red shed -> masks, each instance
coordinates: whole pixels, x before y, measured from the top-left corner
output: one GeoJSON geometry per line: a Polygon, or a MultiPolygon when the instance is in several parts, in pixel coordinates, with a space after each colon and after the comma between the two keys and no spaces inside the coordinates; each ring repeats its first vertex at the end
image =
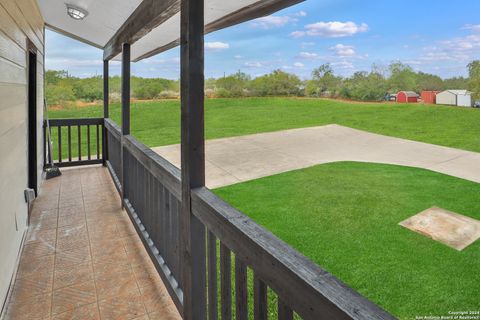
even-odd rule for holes
{"type": "Polygon", "coordinates": [[[416,103],[418,99],[418,95],[415,92],[411,91],[399,91],[397,95],[397,102],[402,103],[416,103]]]}
{"type": "Polygon", "coordinates": [[[429,104],[436,104],[436,95],[441,91],[422,91],[421,95],[421,99],[422,99],[424,103],[429,104]]]}

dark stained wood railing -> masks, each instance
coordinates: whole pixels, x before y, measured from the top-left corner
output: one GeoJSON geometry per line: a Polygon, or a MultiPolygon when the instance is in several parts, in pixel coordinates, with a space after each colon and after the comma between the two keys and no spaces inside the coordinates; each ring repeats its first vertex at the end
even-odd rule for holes
{"type": "MultiPolygon", "coordinates": [[[[104,155],[102,146],[103,142],[103,138],[104,118],[83,118],[81,119],[50,119],[49,123],[52,145],[51,151],[54,164],[59,167],[64,167],[85,165],[98,164],[102,163],[104,155]]],[[[47,124],[45,121],[44,126],[44,138],[47,138],[47,124]]],[[[43,163],[47,163],[46,155],[43,163]]]]}
{"type": "Polygon", "coordinates": [[[115,182],[115,184],[119,192],[121,192],[121,183],[120,179],[121,167],[121,130],[119,126],[110,119],[105,119],[105,134],[107,150],[106,151],[106,164],[115,182]]]}
{"type": "MultiPolygon", "coordinates": [[[[343,283],[221,199],[205,187],[192,189],[191,204],[193,214],[201,223],[206,237],[203,260],[207,266],[206,273],[207,284],[202,292],[207,303],[207,313],[199,318],[213,320],[229,320],[233,317],[238,320],[253,318],[257,320],[277,318],[282,320],[296,317],[310,320],[333,319],[393,319],[395,318],[343,283]],[[274,311],[268,304],[269,290],[275,294],[276,306],[274,311]],[[253,301],[250,293],[253,288],[253,301]]],[[[181,174],[180,170],[129,135],[122,136],[119,128],[109,118],[105,121],[108,143],[108,158],[107,165],[119,190],[125,189],[124,205],[144,244],[180,313],[183,314],[184,284],[182,277],[181,230],[179,221],[181,201],[181,174]],[[123,146],[124,185],[119,181],[121,148],[123,146]]]]}

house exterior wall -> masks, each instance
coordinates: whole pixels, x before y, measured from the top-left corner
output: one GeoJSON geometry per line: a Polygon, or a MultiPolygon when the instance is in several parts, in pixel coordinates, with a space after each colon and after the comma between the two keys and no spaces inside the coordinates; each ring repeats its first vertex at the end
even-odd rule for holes
{"type": "Polygon", "coordinates": [[[37,48],[37,149],[38,177],[40,182],[43,164],[43,135],[42,131],[44,85],[43,87],[44,67],[44,25],[43,20],[35,0],[0,0],[0,7],[0,177],[0,305],[2,305],[7,294],[10,282],[14,273],[21,244],[27,225],[27,206],[24,196],[24,191],[28,185],[28,85],[28,39],[37,48]]]}
{"type": "Polygon", "coordinates": [[[472,101],[470,93],[465,95],[457,95],[457,106],[470,107],[472,107],[472,101]]]}
{"type": "Polygon", "coordinates": [[[437,104],[446,105],[455,105],[457,104],[456,99],[456,95],[448,91],[444,91],[442,92],[437,94],[436,98],[436,102],[437,104]]]}

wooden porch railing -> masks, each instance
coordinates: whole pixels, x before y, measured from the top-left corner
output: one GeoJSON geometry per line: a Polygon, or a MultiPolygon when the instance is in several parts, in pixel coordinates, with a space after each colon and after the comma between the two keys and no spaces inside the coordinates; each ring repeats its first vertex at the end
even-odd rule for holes
{"type": "MultiPolygon", "coordinates": [[[[55,165],[59,167],[63,167],[84,165],[97,164],[102,163],[104,159],[102,141],[103,143],[104,122],[104,118],[84,118],[80,119],[50,119],[49,122],[52,144],[52,158],[55,165]]],[[[44,139],[46,139],[47,122],[44,122],[44,139]]],[[[44,163],[47,164],[47,156],[44,152],[44,163]]],[[[46,145],[46,140],[43,145],[46,145]]]]}
{"type": "MultiPolygon", "coordinates": [[[[213,320],[229,320],[233,317],[238,320],[273,318],[267,294],[269,288],[275,293],[277,304],[273,313],[281,320],[286,320],[298,317],[311,320],[332,319],[393,319],[395,318],[347,286],[221,199],[205,187],[192,190],[191,205],[194,216],[201,222],[206,241],[202,251],[191,253],[200,255],[203,266],[193,266],[205,271],[206,285],[200,293],[204,297],[193,297],[193,301],[199,298],[207,303],[207,312],[199,318],[213,320]],[[248,293],[253,288],[253,301],[248,293]],[[247,284],[253,282],[253,286],[247,284]]],[[[107,166],[123,198],[123,204],[126,209],[180,313],[183,314],[184,284],[182,273],[182,250],[181,246],[182,230],[179,220],[182,195],[181,174],[180,170],[129,135],[121,135],[120,128],[107,118],[105,123],[108,146],[107,166]]]]}

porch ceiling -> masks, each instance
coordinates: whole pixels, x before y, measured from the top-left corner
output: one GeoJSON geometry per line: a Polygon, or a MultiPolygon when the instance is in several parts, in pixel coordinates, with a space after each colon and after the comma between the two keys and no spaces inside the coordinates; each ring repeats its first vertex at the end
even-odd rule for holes
{"type": "MultiPolygon", "coordinates": [[[[161,12],[162,18],[154,17],[148,17],[149,21],[143,21],[136,11],[141,11],[142,0],[71,0],[67,3],[86,10],[89,14],[82,20],[74,20],[67,15],[66,4],[65,0],[38,0],[39,5],[47,27],[53,30],[102,49],[108,49],[105,58],[112,58],[116,60],[121,60],[121,56],[117,50],[111,48],[111,43],[115,43],[116,38],[121,38],[119,34],[128,32],[122,26],[126,23],[132,23],[132,18],[135,18],[135,24],[143,24],[147,31],[141,29],[140,36],[131,34],[131,61],[138,61],[177,46],[180,35],[180,25],[179,0],[167,10],[161,12]],[[155,21],[159,21],[159,25],[155,25],[155,21]]],[[[266,15],[305,0],[205,0],[205,32],[208,33],[266,15]]],[[[166,4],[169,0],[163,0],[166,4]]]]}

